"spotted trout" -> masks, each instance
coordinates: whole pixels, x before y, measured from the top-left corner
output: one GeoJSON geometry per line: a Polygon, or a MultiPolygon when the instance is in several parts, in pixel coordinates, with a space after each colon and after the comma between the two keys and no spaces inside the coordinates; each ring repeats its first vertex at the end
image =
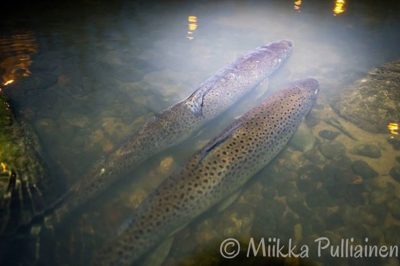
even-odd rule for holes
{"type": "Polygon", "coordinates": [[[315,79],[303,79],[295,82],[280,90],[266,99],[258,106],[251,110],[235,121],[218,136],[207,144],[190,158],[182,170],[164,180],[139,206],[135,211],[125,230],[99,252],[94,261],[94,265],[130,265],[146,254],[159,243],[206,211],[237,191],[253,176],[271,161],[286,145],[305,116],[311,109],[317,97],[319,85],[315,79]]]}
{"type": "Polygon", "coordinates": [[[70,189],[59,201],[47,210],[47,214],[54,211],[52,217],[59,221],[64,217],[100,194],[109,186],[130,172],[143,161],[165,149],[181,142],[186,139],[206,123],[221,114],[248,93],[262,81],[270,76],[274,71],[278,69],[291,53],[292,45],[291,41],[284,41],[275,42],[259,47],[239,58],[233,63],[225,67],[201,84],[189,97],[165,110],[146,123],[137,134],[133,135],[129,140],[108,155],[105,160],[97,163],[95,167],[74,185],[70,189]]]}

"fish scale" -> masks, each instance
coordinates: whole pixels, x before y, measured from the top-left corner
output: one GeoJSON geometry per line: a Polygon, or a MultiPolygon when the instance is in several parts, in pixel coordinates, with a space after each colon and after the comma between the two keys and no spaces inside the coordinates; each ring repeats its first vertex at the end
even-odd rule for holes
{"type": "Polygon", "coordinates": [[[281,66],[292,51],[292,42],[283,40],[262,46],[248,53],[221,70],[215,75],[205,81],[186,99],[165,110],[146,123],[139,132],[131,137],[122,145],[108,155],[104,161],[100,161],[61,198],[46,210],[46,214],[54,212],[54,214],[49,216],[47,220],[60,222],[66,216],[100,194],[122,177],[129,173],[143,161],[167,148],[180,143],[205,124],[225,111],[281,66]]]}
{"type": "Polygon", "coordinates": [[[293,83],[269,97],[258,106],[248,112],[235,122],[198,152],[189,160],[181,171],[174,174],[161,183],[159,187],[146,198],[134,213],[134,218],[122,233],[107,245],[99,254],[93,265],[130,265],[171,234],[236,191],[265,166],[283,149],[305,116],[311,109],[316,99],[319,87],[318,81],[311,79],[305,79],[293,83]]]}

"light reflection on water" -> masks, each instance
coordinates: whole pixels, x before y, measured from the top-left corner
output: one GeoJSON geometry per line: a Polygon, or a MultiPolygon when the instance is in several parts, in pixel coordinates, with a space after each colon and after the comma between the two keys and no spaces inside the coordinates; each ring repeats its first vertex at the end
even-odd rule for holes
{"type": "Polygon", "coordinates": [[[188,28],[187,37],[189,40],[193,40],[194,38],[194,33],[195,31],[198,27],[197,21],[197,17],[195,16],[188,16],[188,28]]]}
{"type": "Polygon", "coordinates": [[[398,135],[399,133],[399,123],[394,122],[390,122],[387,127],[389,131],[390,134],[394,135],[398,135]]]}
{"type": "Polygon", "coordinates": [[[301,10],[302,0],[295,0],[294,3],[294,10],[298,12],[302,11],[301,10]]]}
{"type": "Polygon", "coordinates": [[[10,85],[20,78],[29,77],[31,74],[29,68],[32,63],[32,55],[37,54],[38,46],[36,41],[35,32],[27,32],[23,33],[14,34],[10,37],[0,38],[0,49],[1,57],[0,68],[2,75],[2,82],[4,86],[10,85]]]}
{"type": "MultiPolygon", "coordinates": [[[[69,183],[74,183],[91,164],[140,127],[152,113],[157,112],[190,94],[199,83],[244,52],[270,41],[287,38],[294,42],[294,52],[288,62],[271,81],[271,89],[290,80],[312,76],[321,82],[320,104],[327,108],[317,112],[327,112],[330,95],[341,90],[363,75],[372,67],[397,58],[399,41],[396,31],[399,21],[390,17],[376,18],[368,13],[373,7],[352,1],[352,14],[346,10],[348,4],[345,0],[319,1],[297,0],[289,3],[273,1],[266,3],[235,1],[228,3],[173,3],[169,6],[151,7],[129,4],[116,13],[97,13],[94,7],[89,8],[80,20],[50,22],[50,30],[43,26],[34,29],[24,37],[18,34],[3,40],[0,49],[12,48],[10,55],[1,60],[2,83],[7,85],[6,89],[23,91],[26,84],[43,89],[29,95],[29,99],[23,97],[15,99],[36,129],[50,153],[62,166],[69,183]],[[374,29],[369,28],[370,21],[378,21],[374,29]],[[30,79],[41,73],[46,73],[39,80],[30,79]],[[21,80],[29,81],[23,86],[19,86],[21,80]]],[[[110,236],[131,210],[163,177],[184,163],[185,159],[226,126],[233,118],[254,105],[255,101],[244,101],[222,119],[208,127],[187,144],[171,149],[151,160],[135,172],[136,183],[123,183],[124,188],[116,189],[104,200],[71,225],[70,234],[64,239],[58,239],[59,245],[69,251],[56,251],[58,259],[69,258],[71,265],[76,257],[86,263],[96,245],[110,236]]],[[[334,221],[345,228],[317,231],[319,225],[315,220],[322,219],[326,207],[317,208],[318,215],[303,214],[294,218],[286,205],[280,214],[278,206],[286,204],[293,180],[282,186],[278,181],[265,181],[266,185],[255,182],[240,201],[241,208],[234,208],[224,214],[207,217],[205,222],[187,229],[180,236],[183,244],[176,243],[175,256],[181,248],[186,258],[201,250],[196,243],[211,245],[210,239],[218,239],[218,232],[232,232],[234,227],[246,236],[248,229],[246,223],[258,224],[271,221],[271,234],[280,234],[284,240],[293,235],[292,228],[305,228],[296,236],[303,239],[310,235],[343,230],[347,233],[360,233],[362,229],[338,222],[337,213],[348,211],[340,198],[333,199],[328,211],[334,221]],[[295,227],[287,221],[295,220],[295,227]],[[280,222],[286,226],[279,229],[280,222]],[[279,194],[273,189],[278,186],[279,194]]],[[[381,173],[388,173],[387,166],[378,160],[366,160],[381,173]]],[[[354,131],[359,141],[374,141],[376,136],[354,131]]],[[[359,176],[351,176],[352,185],[363,185],[359,176]]],[[[392,123],[387,125],[390,132],[398,132],[398,124],[392,123]]],[[[349,146],[354,145],[342,134],[338,139],[349,146]]],[[[294,162],[300,164],[295,159],[300,156],[300,152],[289,152],[294,162]]],[[[383,158],[393,164],[394,157],[386,152],[383,158]]],[[[322,195],[316,202],[326,202],[329,195],[322,195]]],[[[320,179],[314,181],[317,188],[323,186],[320,179]]],[[[292,174],[284,172],[286,178],[292,174]]]]}
{"type": "Polygon", "coordinates": [[[334,16],[342,14],[346,11],[346,1],[344,0],[335,0],[335,5],[333,9],[333,12],[334,16]]]}

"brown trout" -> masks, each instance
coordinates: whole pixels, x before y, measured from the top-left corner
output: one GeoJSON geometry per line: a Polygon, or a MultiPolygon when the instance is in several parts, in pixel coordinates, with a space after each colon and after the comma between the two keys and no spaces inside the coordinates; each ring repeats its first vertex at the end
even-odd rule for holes
{"type": "Polygon", "coordinates": [[[271,161],[285,146],[305,116],[311,109],[317,97],[319,85],[315,79],[305,79],[294,82],[269,97],[258,106],[248,112],[238,119],[221,134],[211,141],[188,161],[182,170],[164,180],[139,206],[135,211],[125,230],[101,250],[95,260],[93,265],[130,265],[168,237],[198,216],[241,188],[247,181],[271,161]]]}
{"type": "Polygon", "coordinates": [[[102,193],[105,189],[130,172],[143,161],[167,148],[177,144],[188,138],[192,133],[196,131],[207,122],[213,119],[225,111],[280,67],[290,54],[292,49],[291,41],[284,41],[275,42],[259,47],[236,60],[235,62],[222,69],[215,75],[205,81],[186,99],[174,105],[157,115],[143,126],[141,130],[113,152],[108,155],[105,161],[100,162],[85,176],[81,179],[55,204],[47,210],[47,214],[55,209],[54,217],[59,220],[87,202],[102,193]]]}

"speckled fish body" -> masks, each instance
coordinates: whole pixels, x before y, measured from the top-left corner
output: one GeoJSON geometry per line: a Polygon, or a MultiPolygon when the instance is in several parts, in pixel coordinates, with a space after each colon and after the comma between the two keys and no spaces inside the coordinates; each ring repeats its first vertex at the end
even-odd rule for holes
{"type": "Polygon", "coordinates": [[[237,120],[222,133],[210,142],[190,159],[182,170],[168,178],[144,200],[135,212],[131,221],[124,231],[106,246],[99,254],[95,261],[94,265],[130,265],[174,232],[240,188],[255,174],[270,162],[285,146],[315,102],[319,88],[318,82],[312,78],[294,82],[266,99],[257,107],[251,110],[237,120]]]}
{"type": "Polygon", "coordinates": [[[136,166],[155,154],[184,140],[206,123],[225,111],[261,82],[278,69],[290,54],[292,49],[292,42],[283,40],[262,46],[241,57],[233,63],[222,69],[215,75],[204,82],[186,99],[156,115],[153,119],[145,124],[141,130],[108,156],[104,161],[97,163],[95,167],[74,186],[70,190],[62,200],[61,204],[57,203],[55,215],[60,221],[64,216],[95,197],[116,181],[131,172],[136,166]]]}

